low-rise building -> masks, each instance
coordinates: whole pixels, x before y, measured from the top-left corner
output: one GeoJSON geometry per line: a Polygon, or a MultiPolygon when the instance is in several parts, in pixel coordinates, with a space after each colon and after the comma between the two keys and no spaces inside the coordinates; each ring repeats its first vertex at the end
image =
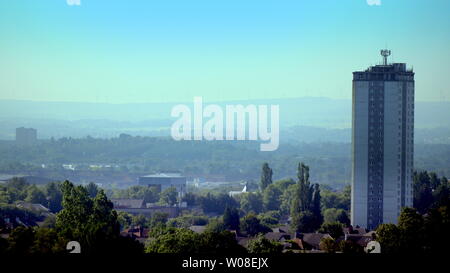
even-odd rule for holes
{"type": "Polygon", "coordinates": [[[128,199],[114,198],[110,200],[112,201],[115,209],[130,209],[143,208],[147,207],[145,205],[144,199],[128,199]]]}
{"type": "Polygon", "coordinates": [[[170,219],[176,217],[180,214],[180,207],[160,206],[147,206],[144,201],[144,199],[114,199],[110,199],[114,206],[114,210],[121,211],[135,215],[143,215],[147,217],[151,217],[154,213],[159,212],[166,213],[170,219]]]}
{"type": "Polygon", "coordinates": [[[157,187],[160,192],[165,190],[171,187],[175,187],[180,197],[186,193],[186,177],[181,175],[180,173],[157,173],[159,174],[154,174],[142,176],[138,177],[138,184],[144,186],[150,186],[157,187]]]}
{"type": "Polygon", "coordinates": [[[196,233],[203,233],[206,229],[206,225],[193,225],[188,228],[196,233]]]}

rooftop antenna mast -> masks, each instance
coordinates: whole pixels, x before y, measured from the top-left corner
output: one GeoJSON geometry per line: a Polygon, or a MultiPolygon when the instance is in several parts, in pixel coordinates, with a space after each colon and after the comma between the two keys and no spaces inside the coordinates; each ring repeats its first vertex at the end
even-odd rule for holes
{"type": "Polygon", "coordinates": [[[380,52],[383,57],[383,65],[386,66],[387,64],[387,57],[391,55],[391,51],[386,49],[382,50],[380,51],[382,52],[380,52]]]}

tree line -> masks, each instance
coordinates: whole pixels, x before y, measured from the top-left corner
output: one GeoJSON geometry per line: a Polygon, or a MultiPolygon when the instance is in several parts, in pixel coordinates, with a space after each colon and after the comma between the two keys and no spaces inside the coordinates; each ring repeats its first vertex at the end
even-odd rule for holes
{"type": "MultiPolygon", "coordinates": [[[[80,242],[83,248],[83,253],[110,253],[127,251],[127,253],[173,253],[188,251],[195,253],[218,253],[247,251],[251,253],[278,253],[282,250],[280,244],[266,239],[261,236],[280,224],[290,222],[291,231],[305,233],[317,231],[330,234],[333,239],[323,241],[324,248],[332,252],[339,250],[346,252],[357,252],[362,250],[347,242],[337,244],[335,239],[343,236],[342,228],[349,225],[350,189],[346,188],[340,192],[335,192],[325,186],[310,182],[309,167],[301,161],[297,167],[297,178],[273,181],[273,171],[267,163],[262,165],[259,190],[232,197],[226,194],[187,194],[179,201],[175,195],[171,197],[173,188],[159,194],[150,187],[132,187],[114,194],[122,194],[131,198],[144,198],[148,201],[171,202],[185,201],[191,206],[202,208],[205,214],[198,214],[194,212],[170,219],[163,213],[157,213],[149,218],[115,211],[107,193],[94,184],[76,185],[68,181],[57,183],[50,183],[41,187],[30,185],[20,179],[13,179],[4,185],[0,185],[0,227],[3,231],[8,225],[5,221],[18,219],[23,223],[13,223],[15,227],[9,231],[9,238],[0,238],[0,252],[13,254],[66,253],[65,247],[68,241],[74,240],[80,242]],[[43,216],[31,211],[17,208],[14,204],[22,200],[38,203],[49,207],[57,216],[45,218],[46,223],[37,227],[34,223],[44,220],[43,216]],[[121,236],[119,232],[135,226],[150,228],[149,239],[145,246],[132,238],[121,236]],[[245,250],[236,241],[236,235],[254,238],[245,250]],[[199,234],[187,229],[193,225],[205,227],[205,231],[199,234]]],[[[439,178],[434,173],[414,172],[414,208],[404,208],[397,224],[381,224],[376,231],[377,240],[381,243],[383,252],[389,253],[410,252],[434,252],[444,247],[449,240],[448,230],[450,221],[449,202],[449,183],[445,177],[439,178]]]]}

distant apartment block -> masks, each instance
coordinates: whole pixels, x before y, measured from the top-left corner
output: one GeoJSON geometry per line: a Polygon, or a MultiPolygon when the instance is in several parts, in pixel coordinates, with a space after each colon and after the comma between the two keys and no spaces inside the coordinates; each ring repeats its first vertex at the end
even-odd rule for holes
{"type": "Polygon", "coordinates": [[[414,117],[414,71],[406,69],[406,63],[396,63],[388,64],[387,58],[390,54],[390,50],[382,50],[383,64],[373,66],[364,71],[353,72],[352,137],[352,186],[351,221],[353,226],[357,225],[370,229],[375,229],[380,223],[396,223],[402,207],[411,207],[413,203],[413,190],[412,186],[413,174],[414,117]]]}
{"type": "Polygon", "coordinates": [[[16,128],[16,139],[15,139],[17,144],[26,145],[34,143],[37,141],[37,130],[33,128],[29,128],[19,127],[21,128],[16,128]]]}
{"type": "Polygon", "coordinates": [[[138,181],[139,185],[152,186],[158,187],[159,191],[163,191],[171,187],[175,187],[179,195],[179,196],[183,196],[186,192],[186,177],[181,175],[180,173],[158,173],[160,174],[155,174],[143,176],[139,177],[138,181]]]}

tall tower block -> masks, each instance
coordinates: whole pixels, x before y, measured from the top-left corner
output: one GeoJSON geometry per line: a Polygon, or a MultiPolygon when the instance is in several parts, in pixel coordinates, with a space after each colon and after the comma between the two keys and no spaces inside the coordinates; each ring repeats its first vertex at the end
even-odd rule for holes
{"type": "Polygon", "coordinates": [[[412,182],[413,178],[414,120],[414,72],[406,68],[406,63],[388,63],[387,58],[391,54],[390,50],[380,50],[383,57],[382,64],[369,67],[364,71],[353,72],[352,123],[352,186],[351,221],[353,226],[357,225],[370,229],[375,229],[380,223],[396,223],[402,207],[411,207],[413,198],[412,182]]]}

